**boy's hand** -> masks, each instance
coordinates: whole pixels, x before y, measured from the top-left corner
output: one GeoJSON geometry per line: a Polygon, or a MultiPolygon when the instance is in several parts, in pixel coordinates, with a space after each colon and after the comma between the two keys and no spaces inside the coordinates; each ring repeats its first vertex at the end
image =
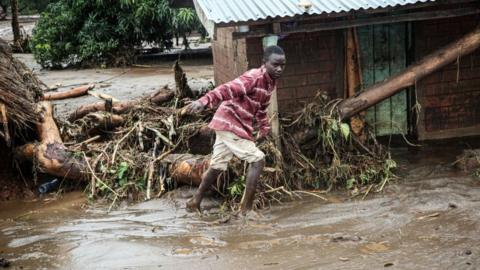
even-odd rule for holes
{"type": "Polygon", "coordinates": [[[183,108],[185,109],[182,110],[182,114],[193,114],[202,112],[205,108],[205,107],[201,102],[197,100],[197,101],[192,102],[183,108]]]}

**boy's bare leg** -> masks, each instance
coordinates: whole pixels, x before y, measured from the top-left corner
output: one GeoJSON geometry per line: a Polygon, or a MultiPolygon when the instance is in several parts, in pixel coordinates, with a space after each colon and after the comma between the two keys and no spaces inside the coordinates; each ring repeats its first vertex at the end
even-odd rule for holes
{"type": "Polygon", "coordinates": [[[202,176],[202,179],[201,183],[199,187],[192,198],[186,203],[187,211],[196,211],[196,210],[200,211],[200,205],[203,198],[204,193],[214,184],[218,177],[222,172],[221,170],[214,169],[210,167],[202,176]]]}
{"type": "Polygon", "coordinates": [[[259,177],[263,170],[265,163],[264,159],[256,162],[250,163],[247,175],[245,191],[241,203],[241,214],[244,215],[252,209],[254,199],[257,185],[259,177]]]}

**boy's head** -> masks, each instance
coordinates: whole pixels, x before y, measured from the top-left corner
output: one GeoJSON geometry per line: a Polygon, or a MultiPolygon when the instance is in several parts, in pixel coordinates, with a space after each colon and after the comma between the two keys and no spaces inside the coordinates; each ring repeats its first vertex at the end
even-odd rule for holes
{"type": "Polygon", "coordinates": [[[285,54],[282,48],[278,46],[274,45],[265,48],[264,53],[263,61],[265,66],[268,73],[272,79],[276,79],[280,78],[284,70],[286,62],[285,54]]]}

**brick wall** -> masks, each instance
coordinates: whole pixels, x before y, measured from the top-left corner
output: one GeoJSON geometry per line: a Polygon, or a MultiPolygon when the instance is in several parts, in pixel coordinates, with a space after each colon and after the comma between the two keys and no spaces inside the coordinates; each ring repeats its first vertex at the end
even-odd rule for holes
{"type": "Polygon", "coordinates": [[[243,73],[248,69],[247,65],[246,52],[245,39],[236,40],[232,40],[232,33],[235,28],[233,27],[229,27],[225,28],[219,28],[216,33],[216,40],[212,40],[212,45],[214,68],[214,77],[216,85],[230,81],[243,73]]]}
{"type": "MultiPolygon", "coordinates": [[[[420,123],[418,129],[419,139],[423,140],[476,135],[480,135],[480,49],[471,54],[460,58],[459,64],[453,63],[428,76],[417,83],[418,102],[422,105],[422,110],[419,116],[420,123]]],[[[475,16],[420,22],[414,23],[415,39],[415,58],[419,59],[431,52],[459,38],[473,29],[478,22],[479,18],[475,16]]]]}
{"type": "MultiPolygon", "coordinates": [[[[301,108],[304,103],[310,101],[318,90],[326,91],[331,97],[336,97],[336,60],[335,55],[336,49],[336,36],[335,31],[325,31],[321,32],[292,34],[280,40],[278,45],[282,47],[286,53],[287,65],[283,76],[280,80],[278,86],[278,94],[279,112],[292,111],[301,108]]],[[[246,48],[248,63],[248,68],[254,68],[260,66],[262,62],[263,51],[261,38],[249,38],[246,42],[246,48]]],[[[343,73],[341,79],[343,82],[343,73]]]]}

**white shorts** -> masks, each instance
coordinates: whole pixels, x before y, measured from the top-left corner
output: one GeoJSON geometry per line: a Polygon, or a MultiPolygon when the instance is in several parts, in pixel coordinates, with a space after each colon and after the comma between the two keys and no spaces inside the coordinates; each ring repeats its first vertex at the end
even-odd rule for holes
{"type": "Polygon", "coordinates": [[[257,148],[254,142],[246,139],[241,138],[231,132],[225,131],[215,131],[216,135],[216,139],[215,143],[213,147],[213,152],[210,164],[210,166],[214,169],[225,171],[227,168],[229,162],[234,155],[240,159],[250,163],[256,162],[264,159],[265,155],[262,151],[257,148]]]}

